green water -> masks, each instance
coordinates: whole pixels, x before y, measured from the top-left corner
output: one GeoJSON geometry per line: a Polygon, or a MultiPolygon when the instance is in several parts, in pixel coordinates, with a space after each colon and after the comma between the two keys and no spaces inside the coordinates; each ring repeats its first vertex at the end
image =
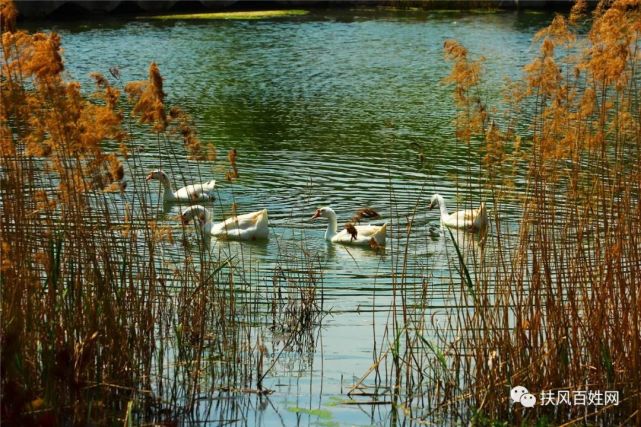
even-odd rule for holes
{"type": "MultiPolygon", "coordinates": [[[[473,55],[485,55],[485,95],[488,100],[498,99],[504,76],[516,76],[535,51],[531,44],[533,34],[552,19],[552,14],[448,12],[399,12],[361,9],[315,10],[304,16],[248,21],[180,21],[162,22],[138,20],[33,24],[33,28],[61,32],[68,76],[90,87],[89,72],[118,67],[124,81],[144,79],[149,62],[157,62],[164,77],[168,103],[180,105],[194,117],[201,139],[218,147],[219,161],[192,163],[177,148],[175,154],[155,149],[155,141],[136,137],[141,166],[129,171],[128,181],[143,185],[145,174],[161,165],[180,182],[218,179],[219,200],[213,206],[216,219],[235,201],[239,214],[268,207],[272,237],[268,244],[245,246],[212,242],[222,251],[251,253],[252,263],[264,266],[257,285],[268,289],[272,282],[267,273],[287,254],[304,249],[322,261],[324,307],[332,311],[316,334],[314,347],[304,354],[285,352],[264,383],[276,392],[268,397],[237,397],[232,404],[205,405],[196,418],[212,425],[234,418],[241,425],[381,425],[389,423],[389,406],[340,405],[346,389],[372,365],[374,338],[379,349],[383,329],[389,318],[395,255],[328,245],[322,240],[326,225],[308,220],[318,206],[331,205],[344,222],[360,207],[372,206],[383,215],[379,223],[391,221],[388,247],[393,249],[403,245],[408,216],[416,210],[410,244],[411,269],[406,289],[417,292],[427,280],[431,285],[429,315],[445,317],[456,308],[450,291],[452,251],[450,239],[438,229],[438,213],[425,210],[431,193],[440,192],[450,203],[449,208],[477,205],[484,196],[479,178],[462,179],[468,170],[478,170],[479,154],[454,141],[452,90],[441,82],[450,70],[442,55],[443,41],[452,37],[463,43],[473,55]],[[237,148],[240,178],[232,184],[223,179],[228,166],[224,155],[230,148],[237,148]],[[411,143],[422,145],[425,161],[421,162],[411,143]]],[[[518,207],[506,202],[499,213],[506,224],[518,224],[518,207]]],[[[178,206],[157,210],[158,219],[177,228],[178,206]]],[[[466,250],[477,251],[475,238],[464,237],[466,250]]],[[[157,184],[151,184],[150,197],[157,201],[157,184]]]]}

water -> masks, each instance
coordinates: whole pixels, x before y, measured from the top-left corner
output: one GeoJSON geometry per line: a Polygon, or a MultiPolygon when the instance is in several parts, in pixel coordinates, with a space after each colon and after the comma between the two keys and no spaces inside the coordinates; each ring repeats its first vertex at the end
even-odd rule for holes
{"type": "MultiPolygon", "coordinates": [[[[518,71],[536,52],[531,45],[533,34],[551,20],[551,14],[504,12],[437,12],[342,9],[312,11],[307,16],[251,21],[171,21],[120,20],[33,24],[35,29],[59,31],[62,37],[68,76],[91,88],[90,71],[108,74],[109,67],[119,67],[124,81],[145,79],[149,62],[156,61],[164,77],[168,103],[182,106],[194,119],[201,139],[218,147],[218,161],[194,163],[181,154],[159,153],[154,140],[136,139],[142,166],[129,171],[128,180],[142,185],[148,171],[161,166],[173,174],[177,182],[217,179],[219,198],[212,207],[217,219],[235,202],[239,213],[269,208],[272,237],[267,245],[212,243],[216,252],[251,254],[252,265],[260,265],[257,285],[268,291],[272,283],[270,272],[287,255],[304,249],[322,262],[324,308],[332,310],[316,333],[315,352],[283,352],[264,384],[276,392],[268,397],[243,396],[201,405],[200,417],[214,425],[233,414],[240,424],[276,425],[387,424],[390,418],[388,405],[344,405],[346,390],[372,365],[374,338],[378,349],[384,347],[383,328],[389,322],[395,250],[404,242],[407,217],[416,210],[410,244],[411,269],[407,285],[408,293],[419,292],[427,280],[431,290],[429,316],[444,316],[455,307],[450,285],[458,280],[450,268],[453,252],[449,238],[438,230],[438,213],[425,210],[431,193],[443,194],[453,210],[456,204],[471,206],[482,200],[482,189],[476,177],[464,180],[465,171],[478,169],[479,154],[455,142],[453,121],[456,114],[451,89],[441,82],[450,69],[441,52],[445,39],[458,39],[474,56],[485,55],[484,97],[498,101],[504,76],[518,77],[518,71]],[[309,221],[316,207],[331,204],[343,223],[360,207],[372,206],[382,214],[382,221],[393,221],[387,254],[329,245],[322,241],[326,223],[309,221]],[[231,184],[223,178],[229,167],[224,155],[230,148],[237,148],[240,178],[231,184]],[[412,142],[424,147],[425,161],[421,163],[412,142]]],[[[500,214],[507,225],[516,225],[520,216],[516,204],[505,203],[500,214]]],[[[157,210],[158,219],[176,228],[179,206],[157,210]]],[[[473,253],[478,250],[478,242],[468,237],[461,244],[473,253]]],[[[150,184],[153,200],[157,199],[157,183],[150,184]]]]}

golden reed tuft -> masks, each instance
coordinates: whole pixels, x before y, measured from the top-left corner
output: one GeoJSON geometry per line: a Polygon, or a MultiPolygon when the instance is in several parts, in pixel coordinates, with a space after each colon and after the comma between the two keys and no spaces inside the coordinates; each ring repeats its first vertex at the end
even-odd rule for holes
{"type": "Polygon", "coordinates": [[[503,222],[497,213],[494,218],[493,231],[497,239],[496,256],[501,261],[495,269],[482,261],[475,261],[476,278],[473,288],[485,292],[474,300],[474,310],[460,319],[470,331],[457,343],[461,357],[455,361],[464,384],[461,393],[451,393],[451,408],[462,398],[478,410],[474,420],[507,420],[520,425],[544,418],[551,422],[641,425],[641,377],[633,374],[641,368],[641,213],[641,129],[639,80],[641,35],[641,2],[637,0],[601,1],[591,16],[591,28],[585,37],[576,28],[586,16],[586,1],[576,2],[568,18],[558,15],[534,37],[540,48],[536,57],[523,68],[523,80],[509,84],[505,116],[494,118],[477,98],[480,70],[464,48],[454,41],[445,42],[444,56],[452,62],[452,71],[446,81],[454,86],[454,99],[458,107],[457,137],[481,151],[486,196],[492,199],[495,212],[500,212],[507,193],[500,173],[508,163],[515,166],[510,173],[524,175],[526,182],[518,191],[512,182],[512,193],[519,193],[523,214],[515,243],[508,243],[503,222]],[[588,413],[582,406],[566,406],[561,410],[539,405],[529,412],[513,411],[506,404],[506,390],[519,383],[533,390],[616,390],[629,399],[588,413]]]}

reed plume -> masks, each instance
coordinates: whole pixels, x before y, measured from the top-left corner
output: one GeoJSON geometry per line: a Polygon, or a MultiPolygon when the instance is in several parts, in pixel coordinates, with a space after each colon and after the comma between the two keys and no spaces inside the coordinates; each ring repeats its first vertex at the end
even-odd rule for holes
{"type": "MultiPolygon", "coordinates": [[[[174,229],[157,221],[146,190],[135,182],[128,187],[125,179],[143,168],[138,157],[130,155],[134,144],[127,130],[141,122],[143,140],[157,140],[159,153],[182,149],[186,155],[201,159],[211,152],[201,147],[186,112],[166,106],[162,78],[157,66],[151,63],[148,80],[123,86],[131,104],[121,94],[122,87],[98,73],[91,74],[96,88],[91,96],[85,96],[79,83],[64,80],[60,37],[54,33],[30,34],[22,30],[2,33],[2,77],[0,94],[0,167],[3,173],[0,188],[0,285],[2,312],[0,320],[1,418],[7,425],[111,425],[124,419],[128,423],[176,422],[180,414],[191,412],[205,386],[210,394],[247,385],[256,380],[255,368],[264,354],[261,343],[246,343],[247,336],[255,336],[259,315],[247,308],[257,306],[256,293],[236,294],[235,270],[243,266],[215,256],[202,244],[194,254],[186,236],[178,239],[174,229]],[[163,255],[165,246],[178,247],[180,262],[163,255]],[[179,133],[185,144],[174,144],[170,137],[179,133]],[[207,357],[213,347],[221,356],[207,357]],[[153,132],[145,139],[145,127],[153,132]],[[119,147],[112,153],[107,147],[119,147]]],[[[8,23],[12,3],[2,2],[3,30],[13,29],[8,23]]],[[[110,69],[110,75],[119,83],[121,73],[110,69]]],[[[315,311],[314,305],[304,308],[309,315],[315,311]]],[[[305,300],[313,300],[315,296],[306,291],[305,300]]]]}
{"type": "MultiPolygon", "coordinates": [[[[575,421],[617,422],[634,419],[641,423],[641,411],[635,397],[619,405],[587,411],[570,405],[555,412],[544,406],[537,406],[533,412],[506,412],[505,392],[511,385],[524,384],[531,390],[618,390],[622,395],[639,396],[641,383],[629,375],[638,368],[641,317],[636,307],[640,307],[639,254],[638,225],[641,221],[639,205],[640,179],[638,93],[636,88],[641,15],[639,1],[616,1],[596,9],[587,39],[577,36],[575,26],[580,22],[585,9],[584,1],[575,5],[568,19],[558,14],[549,26],[536,33],[535,41],[540,45],[538,57],[525,66],[519,101],[528,104],[520,108],[520,114],[532,114],[531,127],[525,133],[508,121],[501,125],[488,117],[478,119],[482,112],[468,95],[469,79],[475,83],[474,70],[466,66],[467,52],[454,41],[445,46],[445,56],[453,61],[454,98],[468,120],[464,123],[463,141],[483,140],[484,167],[496,171],[507,158],[525,162],[527,183],[522,201],[523,217],[516,246],[511,250],[503,237],[497,244],[498,259],[508,260],[508,269],[499,265],[490,271],[486,261],[474,264],[479,273],[475,289],[495,289],[496,298],[475,298],[475,315],[461,320],[474,331],[461,341],[463,347],[476,349],[467,369],[464,381],[471,393],[471,405],[482,409],[475,420],[498,419],[528,424],[530,417],[573,417],[575,421]]],[[[503,191],[497,178],[486,180],[497,209],[503,191]]],[[[496,217],[495,232],[501,236],[501,217],[496,217]]]]}
{"type": "MultiPolygon", "coordinates": [[[[367,373],[355,385],[349,394],[385,396],[411,420],[444,420],[473,425],[532,425],[543,423],[622,425],[641,425],[641,381],[635,373],[641,365],[641,212],[641,138],[639,77],[641,30],[641,3],[637,0],[602,1],[591,15],[591,27],[586,36],[579,30],[586,17],[585,1],[576,3],[568,17],[557,15],[547,27],[536,33],[537,54],[524,68],[521,80],[507,82],[504,102],[492,108],[483,99],[483,58],[475,59],[462,44],[449,39],[444,46],[444,57],[451,62],[451,72],[444,82],[451,85],[458,112],[455,121],[457,139],[468,150],[463,197],[483,192],[492,205],[494,214],[488,235],[474,242],[460,241],[451,233],[447,243],[455,248],[451,270],[453,286],[451,296],[459,306],[448,308],[442,317],[447,326],[431,321],[430,280],[426,278],[422,293],[411,297],[405,289],[408,248],[398,249],[395,295],[399,302],[385,331],[388,337],[367,373]],[[590,393],[616,391],[621,399],[615,404],[540,404],[543,392],[565,391],[590,393]],[[508,403],[510,387],[524,385],[540,402],[532,409],[508,403]],[[522,212],[517,231],[503,213],[516,207],[522,212]],[[367,376],[375,385],[366,390],[367,376]],[[465,246],[478,246],[478,250],[466,250],[465,246]]],[[[402,416],[392,409],[392,423],[402,416]]]]}

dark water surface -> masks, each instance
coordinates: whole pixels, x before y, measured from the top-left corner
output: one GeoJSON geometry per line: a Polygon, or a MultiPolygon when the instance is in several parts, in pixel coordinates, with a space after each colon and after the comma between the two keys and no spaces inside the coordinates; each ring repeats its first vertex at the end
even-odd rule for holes
{"type": "MultiPolygon", "coordinates": [[[[484,196],[478,178],[462,179],[468,170],[478,170],[479,155],[454,140],[452,89],[441,82],[450,70],[441,52],[445,39],[456,38],[475,56],[485,56],[485,95],[489,101],[499,99],[504,76],[518,77],[520,68],[536,53],[531,44],[534,32],[551,21],[552,14],[504,12],[400,12],[360,9],[314,10],[306,16],[252,21],[180,21],[160,22],[140,20],[38,24],[37,28],[61,32],[68,76],[91,88],[90,72],[97,71],[109,76],[108,68],[118,66],[125,81],[145,79],[149,62],[156,61],[164,77],[168,103],[180,105],[194,117],[201,139],[218,147],[219,160],[197,164],[186,159],[178,146],[175,156],[164,150],[159,154],[154,140],[137,139],[142,167],[132,170],[130,180],[143,185],[145,173],[160,166],[174,174],[176,181],[218,180],[219,198],[214,207],[216,219],[236,201],[240,213],[268,207],[273,238],[265,245],[212,242],[222,251],[250,256],[252,265],[258,265],[257,282],[268,291],[273,282],[269,273],[289,255],[305,250],[322,263],[324,309],[332,309],[317,334],[314,351],[283,353],[264,383],[276,392],[267,398],[250,397],[203,406],[202,418],[213,426],[225,419],[248,425],[364,425],[389,423],[389,405],[341,405],[346,390],[373,362],[373,345],[386,346],[381,337],[389,318],[395,250],[403,245],[407,219],[418,205],[411,234],[408,290],[419,290],[429,281],[431,291],[429,316],[446,316],[454,308],[450,290],[456,274],[451,272],[452,248],[449,238],[438,229],[438,212],[425,210],[431,194],[439,191],[450,203],[449,208],[477,205],[484,196]],[[326,224],[309,221],[316,207],[330,204],[344,222],[360,207],[374,206],[391,225],[387,254],[328,245],[322,240],[326,224]],[[228,168],[225,152],[237,148],[240,178],[232,184],[223,178],[228,168]],[[420,162],[412,143],[424,146],[425,162],[420,162]]],[[[516,225],[520,216],[515,204],[505,203],[500,214],[505,223],[516,225]]],[[[175,218],[179,207],[157,212],[159,220],[179,229],[175,218]]],[[[467,249],[475,251],[476,240],[468,238],[467,249]]],[[[157,183],[152,183],[152,198],[157,198],[157,183]]]]}

